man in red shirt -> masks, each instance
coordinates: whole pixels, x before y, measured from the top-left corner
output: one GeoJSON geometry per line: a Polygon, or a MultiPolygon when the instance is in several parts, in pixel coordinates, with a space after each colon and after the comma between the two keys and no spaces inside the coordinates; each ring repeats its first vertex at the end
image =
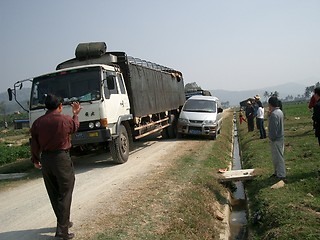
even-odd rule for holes
{"type": "Polygon", "coordinates": [[[63,107],[62,103],[63,99],[52,94],[48,94],[45,99],[45,105],[48,110],[45,115],[38,118],[33,124],[31,128],[31,145],[32,161],[35,167],[42,170],[44,182],[55,214],[57,219],[57,224],[56,237],[67,239],[71,239],[75,236],[73,233],[69,233],[68,230],[73,224],[70,220],[70,210],[75,179],[73,164],[70,157],[69,150],[71,147],[70,135],[78,130],[79,126],[78,115],[81,109],[80,104],[76,102],[72,104],[73,117],[68,116],[61,113],[63,107]]]}

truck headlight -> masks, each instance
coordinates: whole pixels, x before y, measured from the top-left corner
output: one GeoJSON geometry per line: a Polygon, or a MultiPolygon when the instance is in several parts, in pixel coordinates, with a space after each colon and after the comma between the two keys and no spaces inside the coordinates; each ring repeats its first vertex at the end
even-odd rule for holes
{"type": "Polygon", "coordinates": [[[95,126],[96,128],[100,128],[101,126],[101,125],[100,121],[96,121],[98,122],[95,122],[95,126]]]}
{"type": "Polygon", "coordinates": [[[89,122],[88,128],[89,127],[91,129],[95,128],[94,127],[94,123],[93,122],[89,122]]]}

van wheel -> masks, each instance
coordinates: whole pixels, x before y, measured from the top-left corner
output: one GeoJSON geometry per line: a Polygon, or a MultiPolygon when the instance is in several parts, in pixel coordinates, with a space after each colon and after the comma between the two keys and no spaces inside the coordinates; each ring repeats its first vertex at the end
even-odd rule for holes
{"type": "Polygon", "coordinates": [[[217,136],[217,134],[213,135],[210,135],[209,138],[211,140],[216,140],[217,136]]]}
{"type": "Polygon", "coordinates": [[[110,150],[113,160],[114,163],[119,164],[125,163],[128,159],[129,155],[129,147],[130,147],[128,135],[127,131],[124,125],[121,124],[120,127],[120,132],[119,136],[111,141],[109,145],[110,150]]]}

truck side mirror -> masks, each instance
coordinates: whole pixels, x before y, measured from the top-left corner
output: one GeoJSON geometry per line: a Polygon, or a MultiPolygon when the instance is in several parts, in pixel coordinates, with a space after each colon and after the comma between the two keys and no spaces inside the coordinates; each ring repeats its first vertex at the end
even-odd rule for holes
{"type": "Polygon", "coordinates": [[[109,75],[107,78],[107,86],[109,90],[111,90],[115,89],[115,76],[113,75],[109,75]]]}
{"type": "Polygon", "coordinates": [[[222,113],[223,111],[223,109],[219,107],[218,108],[218,113],[222,113]]]}
{"type": "Polygon", "coordinates": [[[12,101],[13,95],[12,94],[12,90],[13,89],[9,88],[7,90],[9,98],[9,101],[12,101]]]}

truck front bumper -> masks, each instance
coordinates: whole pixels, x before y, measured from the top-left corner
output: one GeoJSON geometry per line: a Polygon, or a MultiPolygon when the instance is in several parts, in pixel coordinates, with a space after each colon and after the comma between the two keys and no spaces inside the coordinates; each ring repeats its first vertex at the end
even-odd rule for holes
{"type": "Polygon", "coordinates": [[[93,130],[87,131],[77,132],[72,135],[72,145],[75,146],[87,144],[92,143],[96,143],[105,142],[111,139],[111,136],[110,129],[96,129],[98,130],[93,130]]]}

